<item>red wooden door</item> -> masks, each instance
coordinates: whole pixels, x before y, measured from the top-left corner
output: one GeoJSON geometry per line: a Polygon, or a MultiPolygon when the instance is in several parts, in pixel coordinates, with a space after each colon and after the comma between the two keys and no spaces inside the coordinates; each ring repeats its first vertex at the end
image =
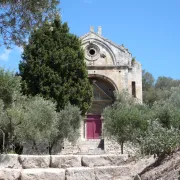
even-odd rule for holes
{"type": "Polygon", "coordinates": [[[87,139],[94,139],[94,132],[93,134],[94,130],[94,122],[92,120],[88,120],[86,121],[87,131],[87,139]]]}
{"type": "Polygon", "coordinates": [[[86,123],[87,135],[87,139],[99,139],[101,135],[102,126],[102,122],[100,118],[102,116],[98,115],[89,115],[88,114],[86,123]]]}
{"type": "Polygon", "coordinates": [[[101,120],[98,120],[94,121],[94,139],[99,139],[101,135],[101,120]]]}

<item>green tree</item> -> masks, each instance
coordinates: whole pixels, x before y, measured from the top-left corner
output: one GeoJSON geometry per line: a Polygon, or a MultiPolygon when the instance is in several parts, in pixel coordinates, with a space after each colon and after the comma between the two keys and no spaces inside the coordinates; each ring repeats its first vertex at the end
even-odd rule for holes
{"type": "Polygon", "coordinates": [[[153,121],[149,121],[149,124],[146,132],[139,140],[140,142],[141,152],[146,155],[153,155],[159,157],[163,157],[166,155],[171,153],[172,151],[180,146],[180,131],[176,128],[170,127],[172,128],[166,128],[161,125],[158,121],[154,120],[153,121]]]}
{"type": "Polygon", "coordinates": [[[24,0],[0,0],[0,10],[1,8],[0,15],[0,36],[2,40],[1,42],[0,40],[0,45],[4,44],[4,45],[8,47],[13,43],[17,44],[15,45],[23,45],[27,36],[33,28],[41,26],[45,19],[52,19],[57,12],[57,5],[59,4],[59,0],[37,0],[39,1],[33,0],[28,1],[24,0]]]}
{"type": "Polygon", "coordinates": [[[57,102],[57,110],[63,109],[68,102],[72,104],[76,105],[81,109],[82,113],[85,113],[91,105],[92,89],[88,79],[88,77],[84,60],[84,52],[81,46],[81,42],[78,37],[70,33],[67,23],[62,23],[58,17],[54,21],[50,23],[46,22],[42,27],[38,29],[33,31],[29,39],[29,44],[25,46],[23,55],[19,67],[21,76],[24,81],[24,85],[23,92],[26,94],[30,94],[34,95],[39,94],[48,99],[52,99],[57,102]]]}
{"type": "Polygon", "coordinates": [[[163,127],[170,128],[172,127],[180,129],[180,91],[180,87],[175,87],[168,90],[161,90],[161,95],[159,95],[159,101],[158,101],[155,103],[153,105],[151,109],[153,112],[153,118],[151,119],[156,119],[160,122],[163,127]]]}
{"type": "Polygon", "coordinates": [[[137,143],[137,137],[146,130],[148,115],[148,109],[146,106],[139,104],[135,103],[135,100],[132,98],[126,93],[122,93],[117,96],[117,99],[115,103],[110,107],[110,106],[106,108],[105,109],[103,113],[104,121],[104,129],[105,127],[106,136],[108,136],[111,138],[115,139],[121,146],[121,152],[123,155],[123,147],[124,143],[128,141],[137,143]]]}
{"type": "Polygon", "coordinates": [[[0,68],[0,99],[3,100],[4,106],[7,107],[11,105],[13,101],[13,96],[18,92],[20,92],[21,86],[20,84],[21,78],[14,75],[14,73],[9,71],[5,71],[4,69],[0,68]]]}
{"type": "Polygon", "coordinates": [[[154,102],[158,99],[157,92],[154,87],[154,84],[155,82],[154,78],[152,74],[144,70],[142,72],[142,83],[143,97],[143,101],[144,103],[149,105],[152,106],[154,102]]]}
{"type": "MultiPolygon", "coordinates": [[[[161,157],[165,155],[170,153],[180,145],[180,91],[180,87],[172,87],[173,85],[171,83],[163,83],[161,87],[163,87],[163,91],[159,86],[159,89],[156,89],[158,96],[158,101],[154,102],[149,111],[151,111],[150,121],[148,123],[148,127],[146,132],[142,137],[141,135],[139,140],[141,149],[145,154],[153,154],[156,156],[161,157]]],[[[169,82],[169,78],[168,81],[169,82]]]]}
{"type": "MultiPolygon", "coordinates": [[[[18,124],[18,122],[11,118],[11,117],[9,113],[11,108],[13,108],[18,99],[20,100],[19,102],[23,103],[23,101],[20,94],[21,87],[20,80],[21,82],[21,78],[14,75],[14,73],[9,71],[6,71],[2,69],[0,69],[0,100],[1,104],[0,113],[0,126],[1,132],[2,130],[5,135],[6,144],[5,142],[6,149],[10,149],[14,143],[13,137],[14,125],[18,124]]],[[[3,144],[3,141],[2,136],[0,136],[1,137],[0,140],[2,143],[0,144],[3,144]]]]}
{"type": "Polygon", "coordinates": [[[16,147],[21,147],[25,143],[35,144],[35,148],[42,142],[46,144],[49,149],[50,155],[53,151],[53,148],[59,141],[61,146],[64,139],[68,139],[71,143],[75,141],[79,135],[79,130],[81,118],[79,108],[75,106],[68,104],[64,109],[59,112],[56,111],[56,103],[54,103],[50,100],[46,100],[39,96],[25,96],[20,93],[21,87],[20,81],[20,77],[16,76],[11,72],[5,71],[1,69],[0,74],[0,92],[4,92],[4,96],[0,96],[0,151],[6,152],[13,151],[20,153],[16,147]],[[5,136],[5,142],[4,139],[4,134],[5,136]]]}
{"type": "Polygon", "coordinates": [[[162,90],[166,89],[169,90],[173,87],[176,87],[180,85],[180,80],[175,80],[169,77],[160,76],[160,78],[159,76],[155,84],[156,89],[161,89],[162,90]]]}
{"type": "Polygon", "coordinates": [[[148,72],[145,70],[143,70],[142,73],[142,87],[143,91],[147,91],[152,88],[154,87],[155,80],[152,74],[148,72]]]}
{"type": "Polygon", "coordinates": [[[60,112],[56,112],[56,104],[49,100],[44,100],[42,97],[36,96],[27,99],[23,109],[18,111],[18,106],[11,110],[12,117],[16,117],[20,121],[19,125],[15,127],[15,131],[14,133],[16,137],[21,143],[25,143],[29,142],[38,149],[38,145],[42,143],[47,145],[49,150],[49,154],[52,154],[54,145],[59,144],[59,149],[61,149],[64,139],[68,139],[70,142],[74,142],[78,138],[81,118],[79,108],[76,107],[69,104],[62,110],[60,112]],[[19,114],[16,113],[19,112],[19,114]]]}
{"type": "MultiPolygon", "coordinates": [[[[57,127],[57,133],[52,135],[52,140],[49,147],[49,153],[51,154],[53,147],[57,142],[59,142],[61,143],[66,139],[70,142],[74,143],[76,141],[80,134],[79,133],[81,119],[81,115],[80,110],[77,106],[74,106],[70,104],[67,104],[64,108],[64,109],[59,112],[58,111],[57,118],[57,124],[56,129],[57,127]]],[[[62,146],[61,147],[62,149],[62,146]]]]}
{"type": "Polygon", "coordinates": [[[40,143],[42,143],[47,145],[49,151],[49,155],[53,153],[53,147],[59,142],[59,149],[62,149],[63,140],[67,139],[71,142],[75,142],[79,135],[79,131],[81,118],[79,108],[76,107],[69,104],[62,110],[60,112],[56,112],[56,104],[49,100],[45,100],[39,96],[35,96],[27,99],[22,109],[17,105],[9,110],[9,114],[13,120],[13,122],[19,122],[14,125],[14,135],[19,142],[24,143],[31,143],[37,150],[40,143]]]}

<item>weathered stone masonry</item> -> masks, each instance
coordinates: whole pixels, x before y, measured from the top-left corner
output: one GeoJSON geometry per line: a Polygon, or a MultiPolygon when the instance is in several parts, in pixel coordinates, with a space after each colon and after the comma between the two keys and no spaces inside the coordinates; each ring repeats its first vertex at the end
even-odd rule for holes
{"type": "Polygon", "coordinates": [[[144,168],[144,163],[140,164],[140,168],[137,169],[135,164],[129,159],[127,155],[83,155],[85,156],[77,155],[40,155],[42,156],[36,155],[32,155],[0,154],[0,179],[3,180],[98,180],[110,180],[115,179],[128,180],[132,180],[134,176],[144,168]]]}

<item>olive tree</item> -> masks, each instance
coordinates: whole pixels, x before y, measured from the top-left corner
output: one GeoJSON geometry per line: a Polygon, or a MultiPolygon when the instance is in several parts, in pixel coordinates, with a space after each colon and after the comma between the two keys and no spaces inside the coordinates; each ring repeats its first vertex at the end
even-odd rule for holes
{"type": "Polygon", "coordinates": [[[104,121],[104,125],[106,136],[116,139],[116,140],[121,146],[121,152],[123,155],[123,149],[124,143],[128,141],[132,142],[136,142],[138,136],[145,131],[146,127],[146,121],[148,118],[148,110],[146,106],[136,103],[135,100],[126,93],[122,93],[118,95],[117,94],[117,99],[115,103],[113,105],[106,108],[105,109],[103,113],[104,121]]]}
{"type": "Polygon", "coordinates": [[[0,73],[0,91],[4,92],[4,96],[0,96],[0,137],[1,149],[5,152],[14,151],[20,153],[16,147],[21,147],[25,143],[32,142],[35,146],[42,142],[48,144],[49,153],[51,154],[54,146],[59,140],[62,143],[64,139],[68,139],[69,141],[74,142],[77,138],[79,134],[79,130],[81,118],[81,113],[78,107],[68,104],[59,112],[56,111],[56,104],[50,100],[45,99],[39,95],[33,96],[26,96],[21,94],[20,89],[20,83],[19,78],[12,73],[11,72],[2,70],[0,73]],[[3,139],[5,135],[5,140],[3,139]]]}

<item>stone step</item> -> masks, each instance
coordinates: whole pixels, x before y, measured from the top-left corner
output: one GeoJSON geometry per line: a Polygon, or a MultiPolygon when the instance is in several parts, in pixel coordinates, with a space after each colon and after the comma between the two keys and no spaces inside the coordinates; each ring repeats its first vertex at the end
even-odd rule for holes
{"type": "Polygon", "coordinates": [[[110,167],[98,167],[94,168],[82,167],[77,168],[57,169],[52,168],[44,169],[11,169],[3,168],[5,169],[0,169],[0,179],[7,180],[58,180],[98,180],[131,180],[133,179],[129,172],[131,167],[127,166],[115,167],[108,166],[110,167]]]}
{"type": "Polygon", "coordinates": [[[103,142],[102,140],[92,141],[88,140],[90,141],[87,140],[85,141],[80,141],[79,140],[78,145],[82,145],[93,146],[100,146],[104,143],[103,142]]]}
{"type": "Polygon", "coordinates": [[[77,155],[101,155],[105,154],[105,151],[100,149],[101,150],[88,150],[88,152],[78,152],[77,155]]]}
{"type": "Polygon", "coordinates": [[[86,155],[82,156],[82,166],[92,167],[101,166],[118,166],[126,164],[128,159],[128,155],[109,155],[105,154],[103,155],[86,155]]]}
{"type": "Polygon", "coordinates": [[[60,168],[81,167],[83,166],[88,167],[109,166],[119,166],[127,164],[129,162],[128,155],[112,155],[108,154],[96,155],[49,155],[13,155],[8,154],[10,155],[3,154],[5,155],[0,155],[0,168],[24,169],[47,168],[60,168]]]}
{"type": "Polygon", "coordinates": [[[129,178],[129,180],[132,179],[130,172],[131,166],[107,166],[105,167],[96,167],[92,168],[86,167],[74,168],[70,168],[66,169],[66,180],[102,180],[117,180],[121,178],[121,180],[125,180],[123,177],[127,179],[128,176],[129,178]]]}

